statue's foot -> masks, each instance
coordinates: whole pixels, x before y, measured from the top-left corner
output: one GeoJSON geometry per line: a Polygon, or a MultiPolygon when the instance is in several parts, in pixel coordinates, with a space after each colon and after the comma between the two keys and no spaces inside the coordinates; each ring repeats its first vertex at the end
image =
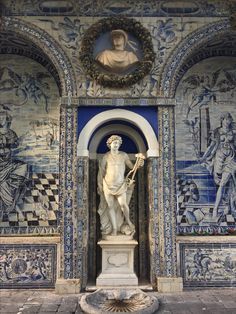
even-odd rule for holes
{"type": "Polygon", "coordinates": [[[111,234],[112,236],[116,236],[117,234],[117,230],[115,229],[114,228],[111,234]]]}

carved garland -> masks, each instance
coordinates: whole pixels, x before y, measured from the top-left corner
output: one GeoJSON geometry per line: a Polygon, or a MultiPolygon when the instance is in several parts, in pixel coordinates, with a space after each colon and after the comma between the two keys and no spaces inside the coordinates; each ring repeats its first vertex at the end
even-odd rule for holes
{"type": "Polygon", "coordinates": [[[141,23],[131,18],[119,17],[112,17],[103,19],[92,25],[86,32],[82,41],[79,58],[86,72],[89,76],[100,84],[105,87],[112,87],[117,88],[126,87],[135,84],[146,76],[151,70],[155,57],[151,36],[148,30],[143,27],[141,23]],[[139,61],[138,66],[134,71],[125,75],[119,75],[112,73],[103,73],[97,65],[94,59],[93,54],[94,45],[97,38],[103,33],[108,32],[115,29],[122,29],[133,35],[141,44],[143,57],[141,61],[139,61]]]}

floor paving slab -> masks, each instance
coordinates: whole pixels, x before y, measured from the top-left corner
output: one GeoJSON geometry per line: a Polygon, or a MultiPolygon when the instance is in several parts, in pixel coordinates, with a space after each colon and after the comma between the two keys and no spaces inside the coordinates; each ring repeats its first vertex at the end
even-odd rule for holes
{"type": "MultiPolygon", "coordinates": [[[[190,290],[179,293],[168,294],[153,292],[149,292],[150,295],[154,295],[158,297],[160,301],[160,309],[155,313],[160,314],[231,314],[236,314],[236,288],[232,289],[196,290],[190,290]]],[[[83,314],[79,304],[82,294],[74,295],[57,295],[53,290],[2,290],[0,293],[0,314],[50,314],[54,313],[65,314],[83,314]]]]}
{"type": "Polygon", "coordinates": [[[41,306],[40,311],[49,312],[57,312],[58,308],[59,308],[59,304],[52,304],[54,303],[47,304],[43,303],[41,306]]]}
{"type": "Polygon", "coordinates": [[[41,305],[37,305],[31,304],[33,305],[29,304],[25,304],[27,305],[24,305],[22,310],[19,311],[23,314],[31,314],[38,313],[40,309],[41,305]]]}
{"type": "Polygon", "coordinates": [[[38,314],[52,314],[59,313],[56,311],[46,312],[42,311],[44,312],[40,311],[39,310],[38,314]]]}
{"type": "Polygon", "coordinates": [[[224,300],[223,304],[226,309],[235,309],[235,314],[236,312],[236,301],[229,301],[225,302],[224,300]]]}

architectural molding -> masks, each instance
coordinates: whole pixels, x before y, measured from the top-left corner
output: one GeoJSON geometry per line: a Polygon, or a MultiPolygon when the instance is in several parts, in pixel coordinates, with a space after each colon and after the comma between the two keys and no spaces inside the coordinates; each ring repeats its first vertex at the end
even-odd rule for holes
{"type": "Polygon", "coordinates": [[[147,141],[148,147],[147,153],[147,157],[159,157],[159,145],[154,132],[151,126],[145,118],[138,114],[124,109],[111,109],[113,110],[108,110],[98,114],[91,119],[85,126],[81,132],[79,136],[77,147],[77,156],[89,156],[89,152],[88,148],[90,139],[91,139],[93,134],[96,130],[98,128],[103,124],[110,121],[119,119],[125,121],[127,121],[139,128],[142,132],[147,141]]]}
{"type": "Polygon", "coordinates": [[[121,124],[112,124],[104,127],[98,130],[93,136],[89,145],[89,155],[90,159],[96,159],[97,153],[97,149],[101,141],[104,137],[114,133],[114,132],[118,132],[119,133],[127,136],[131,138],[136,145],[138,150],[138,152],[145,154],[146,152],[146,147],[143,139],[140,134],[136,130],[129,126],[121,124]]]}

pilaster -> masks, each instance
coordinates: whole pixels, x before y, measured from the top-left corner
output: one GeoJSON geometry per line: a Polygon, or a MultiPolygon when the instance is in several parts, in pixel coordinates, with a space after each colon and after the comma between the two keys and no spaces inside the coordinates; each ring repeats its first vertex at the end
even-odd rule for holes
{"type": "Polygon", "coordinates": [[[158,233],[158,242],[160,258],[160,267],[157,273],[157,287],[158,291],[169,292],[182,290],[182,278],[178,278],[177,269],[176,240],[176,202],[175,157],[175,136],[174,129],[175,125],[174,118],[174,107],[167,107],[163,106],[158,108],[159,136],[160,150],[158,188],[158,224],[159,228],[158,233]]]}

